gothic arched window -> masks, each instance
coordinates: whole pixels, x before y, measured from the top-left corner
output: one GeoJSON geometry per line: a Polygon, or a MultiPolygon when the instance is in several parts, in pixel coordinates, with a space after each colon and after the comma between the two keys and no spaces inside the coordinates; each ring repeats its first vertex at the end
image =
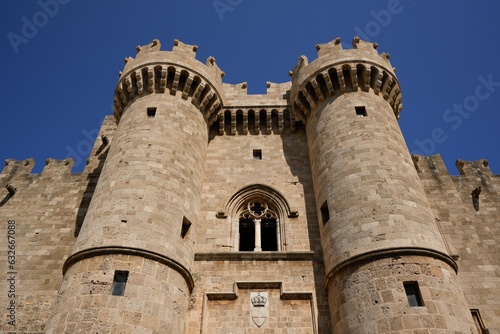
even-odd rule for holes
{"type": "Polygon", "coordinates": [[[245,187],[233,194],[226,204],[225,209],[217,212],[218,218],[227,218],[231,225],[229,233],[230,243],[236,251],[248,252],[271,251],[286,251],[287,245],[286,232],[287,218],[298,218],[298,212],[291,209],[285,197],[278,191],[269,186],[258,184],[253,184],[245,187]]]}
{"type": "Polygon", "coordinates": [[[266,202],[259,200],[253,200],[248,202],[245,209],[240,213],[239,220],[239,251],[278,251],[280,242],[280,229],[278,216],[266,202]]]}

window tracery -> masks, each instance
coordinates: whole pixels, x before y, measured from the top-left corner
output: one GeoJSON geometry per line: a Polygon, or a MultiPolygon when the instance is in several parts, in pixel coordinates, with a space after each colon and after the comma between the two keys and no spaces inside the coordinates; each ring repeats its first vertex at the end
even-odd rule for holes
{"type": "Polygon", "coordinates": [[[272,210],[266,202],[258,200],[253,200],[248,202],[245,209],[240,213],[239,220],[239,251],[278,251],[279,247],[280,229],[278,216],[275,211],[272,210]]]}

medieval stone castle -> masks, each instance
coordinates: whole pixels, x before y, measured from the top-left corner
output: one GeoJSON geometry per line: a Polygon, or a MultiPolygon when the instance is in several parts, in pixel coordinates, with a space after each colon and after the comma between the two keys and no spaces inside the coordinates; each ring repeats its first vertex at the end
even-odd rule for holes
{"type": "Polygon", "coordinates": [[[198,333],[307,334],[330,333],[475,333],[500,333],[500,177],[491,173],[486,160],[456,162],[460,175],[451,177],[439,156],[410,156],[397,122],[402,106],[401,90],[388,54],[376,52],[377,45],[354,38],[352,49],[342,49],[339,39],[316,46],[318,58],[311,62],[302,55],[286,83],[267,83],[267,94],[247,94],[247,85],[222,83],[224,73],[210,56],[205,64],[195,59],[197,47],[175,40],[172,51],[160,51],[159,40],[138,48],[136,58],[127,57],[114,94],[114,116],[106,116],[83,174],[71,174],[73,161],[48,159],[42,174],[30,174],[35,161],[8,159],[0,175],[1,285],[1,333],[198,333]]]}

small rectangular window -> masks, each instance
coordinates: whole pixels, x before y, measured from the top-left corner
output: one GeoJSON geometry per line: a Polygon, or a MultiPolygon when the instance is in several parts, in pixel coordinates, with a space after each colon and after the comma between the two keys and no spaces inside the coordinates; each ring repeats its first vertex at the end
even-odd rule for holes
{"type": "Polygon", "coordinates": [[[253,155],[254,159],[261,160],[262,160],[262,150],[260,149],[254,149],[253,151],[253,155]]]}
{"type": "Polygon", "coordinates": [[[404,282],[403,284],[407,296],[408,302],[410,307],[417,307],[424,306],[422,302],[422,300],[418,284],[417,282],[404,282]]]}
{"type": "Polygon", "coordinates": [[[126,283],[128,279],[128,276],[129,272],[127,271],[115,271],[113,280],[113,284],[111,294],[115,296],[123,296],[124,294],[126,283]]]}
{"type": "Polygon", "coordinates": [[[363,117],[367,116],[366,108],[363,106],[355,106],[355,111],[357,116],[359,117],[363,117]]]}
{"type": "Polygon", "coordinates": [[[324,225],[328,222],[330,218],[328,206],[326,199],[325,201],[321,207],[321,216],[323,225],[324,225]]]}
{"type": "Polygon", "coordinates": [[[183,217],[181,232],[181,237],[184,238],[187,234],[190,228],[192,223],[185,217],[183,217]]]}
{"type": "Polygon", "coordinates": [[[155,117],[157,108],[155,107],[148,107],[147,110],[147,115],[150,119],[151,118],[155,117]]]}

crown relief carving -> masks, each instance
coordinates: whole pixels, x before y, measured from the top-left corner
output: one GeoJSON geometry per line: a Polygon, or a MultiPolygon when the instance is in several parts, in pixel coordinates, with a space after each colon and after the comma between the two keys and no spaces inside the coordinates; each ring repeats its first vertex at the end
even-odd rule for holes
{"type": "Polygon", "coordinates": [[[251,298],[252,305],[255,307],[265,307],[267,303],[267,297],[260,295],[260,293],[258,293],[258,295],[251,298]]]}

